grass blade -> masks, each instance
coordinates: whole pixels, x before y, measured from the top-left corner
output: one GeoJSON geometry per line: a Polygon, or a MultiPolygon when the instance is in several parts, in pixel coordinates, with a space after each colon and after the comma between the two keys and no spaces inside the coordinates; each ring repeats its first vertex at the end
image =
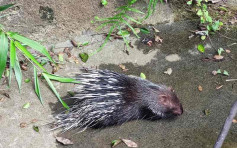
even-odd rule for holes
{"type": "Polygon", "coordinates": [[[154,0],[149,0],[148,9],[147,16],[146,14],[145,19],[147,19],[152,13],[152,8],[151,8],[154,0]]]}
{"type": "Polygon", "coordinates": [[[46,70],[34,57],[28,50],[17,41],[14,41],[15,46],[21,51],[24,55],[25,56],[31,60],[40,68],[44,71],[46,72],[46,70]]]}
{"type": "Polygon", "coordinates": [[[107,25],[110,24],[114,24],[119,22],[117,21],[107,21],[109,22],[105,22],[101,24],[101,25],[96,28],[96,30],[100,30],[101,29],[107,25]]]}
{"type": "Polygon", "coordinates": [[[10,32],[7,33],[11,36],[10,37],[23,43],[24,44],[25,44],[30,47],[38,51],[47,57],[51,62],[55,63],[50,55],[44,46],[37,42],[27,38],[16,33],[10,32]]]}
{"type": "MultiPolygon", "coordinates": [[[[127,39],[124,35],[125,34],[121,33],[121,35],[122,36],[125,43],[127,47],[127,48],[129,52],[130,47],[129,49],[129,43],[127,39]]],[[[119,25],[118,27],[119,31],[122,32],[121,27],[119,25]]]]}
{"type": "Polygon", "coordinates": [[[34,65],[34,80],[35,92],[41,103],[43,106],[43,99],[42,99],[40,90],[38,77],[37,70],[34,65]]]}
{"type": "Polygon", "coordinates": [[[13,6],[14,5],[16,4],[6,4],[8,5],[4,5],[0,6],[0,11],[3,11],[13,6]]]}
{"type": "Polygon", "coordinates": [[[137,9],[133,8],[127,8],[126,10],[138,13],[143,14],[145,13],[137,9]]]}
{"type": "Polygon", "coordinates": [[[5,34],[4,32],[0,32],[0,81],[2,77],[2,75],[6,67],[7,58],[8,46],[8,39],[5,34]]]}
{"type": "Polygon", "coordinates": [[[55,75],[50,74],[46,73],[45,72],[45,76],[46,74],[49,79],[58,81],[64,83],[82,83],[79,81],[74,80],[76,79],[70,78],[66,78],[55,75]]]}
{"type": "Polygon", "coordinates": [[[111,35],[117,24],[118,23],[114,24],[115,25],[111,26],[108,34],[107,37],[106,37],[104,42],[96,51],[89,55],[90,56],[92,56],[100,51],[101,51],[108,41],[111,35]]]}
{"type": "Polygon", "coordinates": [[[18,83],[19,91],[21,90],[22,78],[22,74],[19,62],[17,56],[16,57],[16,61],[14,66],[14,70],[17,83],[18,83]]]}
{"type": "Polygon", "coordinates": [[[138,38],[140,38],[137,34],[134,29],[126,20],[122,19],[121,18],[121,22],[122,22],[128,26],[133,32],[136,36],[138,38]]]}
{"type": "Polygon", "coordinates": [[[126,14],[123,15],[123,16],[134,22],[138,24],[142,24],[142,23],[129,16],[126,14]]]}
{"type": "Polygon", "coordinates": [[[43,76],[47,82],[51,89],[59,100],[63,106],[64,107],[67,109],[69,109],[69,107],[61,98],[54,86],[49,78],[46,73],[43,72],[43,74],[42,72],[43,76]]]}

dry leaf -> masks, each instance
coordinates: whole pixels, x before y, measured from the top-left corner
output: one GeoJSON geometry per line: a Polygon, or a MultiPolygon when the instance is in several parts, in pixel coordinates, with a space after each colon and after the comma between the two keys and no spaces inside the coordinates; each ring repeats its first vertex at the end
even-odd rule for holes
{"type": "Polygon", "coordinates": [[[136,34],[140,33],[140,28],[134,28],[135,33],[138,33],[136,34]]]}
{"type": "Polygon", "coordinates": [[[129,147],[138,147],[138,145],[134,142],[130,140],[126,139],[120,139],[129,147]]]}
{"type": "Polygon", "coordinates": [[[161,32],[159,30],[152,26],[152,28],[156,33],[161,32]]]}
{"type": "Polygon", "coordinates": [[[233,123],[237,123],[237,120],[235,119],[232,120],[233,123]]]}
{"type": "Polygon", "coordinates": [[[162,43],[163,41],[164,40],[159,37],[160,36],[155,35],[155,41],[159,43],[162,43]]]}
{"type": "Polygon", "coordinates": [[[33,119],[32,118],[31,123],[34,123],[38,121],[37,119],[33,119]]]}
{"type": "Polygon", "coordinates": [[[219,55],[215,55],[213,58],[217,60],[221,60],[225,57],[220,55],[219,55]]]}
{"type": "Polygon", "coordinates": [[[219,86],[216,87],[217,90],[223,87],[223,85],[221,85],[219,86]]]}
{"type": "Polygon", "coordinates": [[[212,71],[213,76],[214,75],[217,75],[218,74],[217,71],[213,70],[215,71],[212,71]]]}
{"type": "Polygon", "coordinates": [[[71,40],[71,42],[74,47],[78,47],[78,44],[73,40],[71,40]]]}
{"type": "Polygon", "coordinates": [[[1,99],[0,97],[0,102],[4,102],[6,100],[3,96],[1,99]]]}
{"type": "Polygon", "coordinates": [[[173,69],[169,68],[163,73],[170,75],[172,74],[172,70],[173,69]]]}
{"type": "Polygon", "coordinates": [[[63,137],[56,137],[56,140],[60,143],[64,145],[72,145],[74,143],[72,141],[63,137]]]}
{"type": "Polygon", "coordinates": [[[28,125],[27,124],[26,122],[22,122],[21,124],[20,122],[20,127],[23,128],[24,128],[28,125]]]}
{"type": "Polygon", "coordinates": [[[203,91],[202,85],[201,87],[199,84],[198,89],[200,92],[203,91]]]}
{"type": "Polygon", "coordinates": [[[229,53],[232,52],[228,49],[224,50],[227,52],[225,53],[229,53]]]}
{"type": "Polygon", "coordinates": [[[128,69],[126,69],[125,65],[119,64],[119,67],[124,71],[128,71],[128,69]]]}

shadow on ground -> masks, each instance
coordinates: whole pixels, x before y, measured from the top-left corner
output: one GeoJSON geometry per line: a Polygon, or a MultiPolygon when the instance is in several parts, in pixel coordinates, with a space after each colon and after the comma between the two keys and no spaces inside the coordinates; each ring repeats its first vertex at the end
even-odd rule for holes
{"type": "MultiPolygon", "coordinates": [[[[193,30],[196,28],[195,23],[187,22],[179,22],[172,25],[158,25],[157,27],[162,33],[158,34],[164,38],[160,50],[152,61],[142,67],[131,63],[123,63],[129,71],[123,72],[117,65],[109,64],[100,65],[100,69],[107,69],[126,74],[138,75],[142,72],[146,74],[147,79],[159,84],[165,84],[174,88],[182,103],[184,108],[184,114],[176,120],[162,120],[154,122],[142,120],[134,121],[118,126],[95,130],[89,129],[81,133],[77,133],[77,131],[70,131],[58,135],[71,139],[75,144],[67,147],[83,148],[95,148],[110,147],[111,141],[121,138],[130,139],[134,141],[142,148],[211,148],[215,142],[227,115],[232,104],[237,98],[237,81],[226,82],[225,79],[237,78],[237,46],[236,42],[237,34],[234,30],[220,33],[233,39],[228,39],[218,34],[211,36],[211,40],[201,41],[196,37],[189,40],[188,37],[190,34],[189,30],[193,30]],[[231,53],[223,53],[224,60],[220,62],[209,59],[217,52],[214,50],[219,48],[230,49],[231,53]],[[229,71],[230,77],[219,75],[213,76],[211,71],[219,69],[229,71]],[[175,62],[170,62],[165,59],[169,54],[178,54],[181,59],[175,62]],[[197,50],[197,44],[202,42],[206,48],[206,53],[200,54],[197,50]],[[168,68],[172,68],[173,72],[170,76],[164,73],[168,68]],[[210,113],[206,116],[203,111],[208,109],[210,113]],[[204,90],[200,92],[198,89],[199,84],[204,90]],[[223,87],[217,90],[216,87],[223,85],[223,87]],[[202,60],[208,56],[209,60],[202,60]],[[215,49],[211,46],[214,45],[215,49]]],[[[225,142],[223,148],[230,148],[237,147],[237,124],[233,124],[231,129],[225,142]]],[[[127,147],[121,143],[117,148],[127,147]]],[[[146,50],[145,47],[141,46],[140,50],[146,50]]],[[[64,146],[58,144],[59,148],[64,146]]]]}

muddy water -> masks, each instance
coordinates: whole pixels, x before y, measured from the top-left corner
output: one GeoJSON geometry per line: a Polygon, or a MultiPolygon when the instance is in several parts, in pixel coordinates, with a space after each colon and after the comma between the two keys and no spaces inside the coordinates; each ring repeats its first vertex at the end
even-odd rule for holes
{"type": "MultiPolygon", "coordinates": [[[[211,40],[202,41],[198,38],[194,37],[189,40],[190,30],[195,30],[196,26],[193,22],[180,22],[169,25],[160,25],[156,26],[160,31],[159,35],[164,39],[162,45],[154,45],[150,48],[138,42],[135,43],[139,50],[143,50],[145,55],[150,49],[155,50],[161,49],[157,53],[156,57],[149,63],[144,66],[138,66],[133,63],[124,63],[128,71],[124,72],[115,65],[101,65],[100,69],[108,69],[127,74],[138,75],[142,72],[146,74],[147,79],[159,84],[160,83],[165,84],[174,88],[184,107],[184,114],[175,120],[162,120],[153,122],[144,120],[128,122],[120,126],[116,126],[103,129],[89,129],[84,132],[78,134],[76,130],[61,134],[61,136],[72,139],[74,145],[67,147],[84,148],[109,148],[111,141],[121,138],[131,139],[137,143],[139,147],[144,148],[211,148],[215,142],[227,115],[232,104],[237,98],[237,81],[230,82],[226,82],[225,79],[237,78],[237,43],[237,32],[234,30],[220,33],[235,40],[225,38],[217,34],[211,36],[211,40]],[[224,59],[221,63],[211,60],[201,60],[207,57],[210,59],[219,47],[231,50],[231,54],[223,53],[224,59]],[[229,77],[220,75],[214,76],[210,72],[218,69],[226,70],[230,75],[229,77]],[[206,53],[200,54],[196,48],[198,43],[202,43],[206,48],[206,53]],[[177,61],[170,62],[165,59],[171,54],[176,54],[180,59],[177,61]],[[173,71],[171,75],[163,74],[168,68],[172,68],[173,71]],[[200,92],[198,89],[199,84],[204,89],[200,92]],[[203,111],[209,109],[209,114],[205,115],[203,111]],[[220,85],[224,85],[220,90],[215,88],[220,85]]],[[[228,148],[237,147],[237,124],[233,124],[223,147],[228,148]]],[[[123,143],[118,146],[118,148],[126,147],[123,143]]],[[[62,147],[60,144],[58,147],[62,147]]]]}

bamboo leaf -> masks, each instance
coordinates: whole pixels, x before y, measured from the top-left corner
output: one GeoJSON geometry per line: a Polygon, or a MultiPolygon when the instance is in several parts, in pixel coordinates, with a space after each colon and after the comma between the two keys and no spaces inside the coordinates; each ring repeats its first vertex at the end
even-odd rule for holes
{"type": "Polygon", "coordinates": [[[76,81],[76,80],[72,78],[68,78],[60,77],[60,76],[47,73],[45,73],[44,72],[45,76],[46,74],[49,79],[58,81],[64,83],[82,83],[80,81],[76,81]]]}
{"type": "Polygon", "coordinates": [[[17,56],[16,57],[16,62],[15,60],[14,70],[17,83],[18,83],[19,91],[21,90],[22,78],[22,74],[19,62],[17,56]]]}
{"type": "Polygon", "coordinates": [[[7,33],[11,36],[10,37],[23,43],[24,44],[25,44],[34,49],[38,51],[47,57],[50,61],[54,63],[54,62],[50,55],[44,46],[37,42],[27,38],[16,33],[10,32],[7,33]]]}
{"type": "Polygon", "coordinates": [[[40,68],[44,71],[46,72],[46,70],[34,57],[28,50],[17,41],[14,41],[15,46],[21,51],[24,55],[25,56],[31,60],[40,68]]]}
{"type": "Polygon", "coordinates": [[[6,10],[7,9],[13,6],[14,5],[16,4],[6,4],[8,5],[4,5],[0,6],[0,11],[6,10]]]}
{"type": "Polygon", "coordinates": [[[43,72],[43,74],[42,72],[43,76],[47,82],[51,89],[59,100],[63,106],[67,109],[69,109],[69,107],[61,98],[54,86],[49,78],[46,73],[43,72]]]}
{"type": "Polygon", "coordinates": [[[8,46],[8,40],[4,32],[0,32],[0,81],[2,77],[2,75],[6,67],[7,58],[8,46]]]}
{"type": "Polygon", "coordinates": [[[10,43],[10,67],[13,68],[14,68],[15,63],[16,59],[16,50],[15,45],[13,40],[11,40],[10,43]]]}
{"type": "Polygon", "coordinates": [[[43,105],[43,99],[42,99],[40,90],[38,77],[37,70],[34,65],[34,80],[35,92],[42,105],[43,105]]]}

